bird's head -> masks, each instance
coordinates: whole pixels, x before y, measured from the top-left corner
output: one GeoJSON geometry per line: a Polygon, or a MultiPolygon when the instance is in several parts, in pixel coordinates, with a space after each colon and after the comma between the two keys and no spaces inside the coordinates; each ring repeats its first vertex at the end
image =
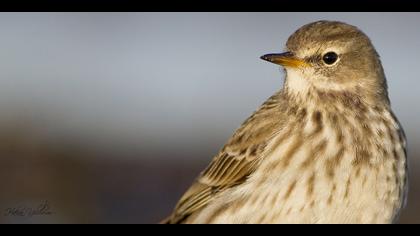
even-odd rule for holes
{"type": "Polygon", "coordinates": [[[289,37],[286,45],[286,49],[285,53],[268,54],[261,57],[263,59],[276,64],[282,65],[286,71],[285,89],[291,93],[304,96],[309,93],[336,94],[344,93],[349,94],[356,94],[367,99],[371,99],[388,100],[387,95],[387,86],[382,66],[379,57],[370,40],[362,31],[355,27],[341,22],[329,21],[318,21],[304,26],[299,29],[289,37]]]}

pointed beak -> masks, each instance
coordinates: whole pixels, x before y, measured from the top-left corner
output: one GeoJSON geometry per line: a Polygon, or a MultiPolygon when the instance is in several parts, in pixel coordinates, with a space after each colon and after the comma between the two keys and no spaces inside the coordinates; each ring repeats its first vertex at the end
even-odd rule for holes
{"type": "Polygon", "coordinates": [[[275,64],[281,65],[285,67],[294,67],[292,68],[305,67],[310,65],[303,60],[296,57],[293,53],[289,52],[288,52],[283,53],[267,54],[260,57],[262,59],[271,62],[275,64]]]}

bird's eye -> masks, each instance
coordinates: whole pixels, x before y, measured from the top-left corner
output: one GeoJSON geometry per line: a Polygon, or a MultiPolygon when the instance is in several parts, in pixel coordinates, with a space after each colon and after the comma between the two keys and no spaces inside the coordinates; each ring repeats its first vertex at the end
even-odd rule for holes
{"type": "Polygon", "coordinates": [[[322,59],[327,65],[331,65],[335,63],[338,59],[338,55],[334,52],[327,52],[322,58],[322,59]]]}

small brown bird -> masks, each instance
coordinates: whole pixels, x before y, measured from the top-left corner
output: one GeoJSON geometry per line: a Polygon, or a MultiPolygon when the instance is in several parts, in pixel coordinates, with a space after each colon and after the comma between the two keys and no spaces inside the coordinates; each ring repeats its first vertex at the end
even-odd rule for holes
{"type": "Polygon", "coordinates": [[[284,66],[286,75],[283,89],[273,95],[250,117],[244,122],[182,197],[173,212],[163,223],[391,223],[396,220],[404,204],[407,193],[407,175],[406,140],[402,127],[391,110],[384,72],[378,55],[369,38],[356,27],[341,22],[319,21],[302,27],[289,37],[285,53],[263,55],[262,59],[284,66]]]}

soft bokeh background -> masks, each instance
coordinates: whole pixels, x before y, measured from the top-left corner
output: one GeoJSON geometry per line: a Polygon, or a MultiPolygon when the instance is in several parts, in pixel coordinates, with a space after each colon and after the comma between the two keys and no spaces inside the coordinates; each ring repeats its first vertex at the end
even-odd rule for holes
{"type": "Polygon", "coordinates": [[[281,51],[288,36],[304,24],[320,19],[339,20],[356,25],[369,35],[381,56],[386,71],[393,108],[405,128],[408,137],[411,172],[409,205],[400,218],[402,223],[420,223],[420,160],[418,156],[420,152],[420,97],[418,72],[420,67],[420,13],[0,13],[0,223],[156,223],[168,214],[180,196],[232,133],[264,100],[281,87],[283,72],[277,67],[258,59],[262,54],[281,51]],[[34,208],[47,200],[52,215],[27,217],[7,215],[7,208],[34,208]]]}

